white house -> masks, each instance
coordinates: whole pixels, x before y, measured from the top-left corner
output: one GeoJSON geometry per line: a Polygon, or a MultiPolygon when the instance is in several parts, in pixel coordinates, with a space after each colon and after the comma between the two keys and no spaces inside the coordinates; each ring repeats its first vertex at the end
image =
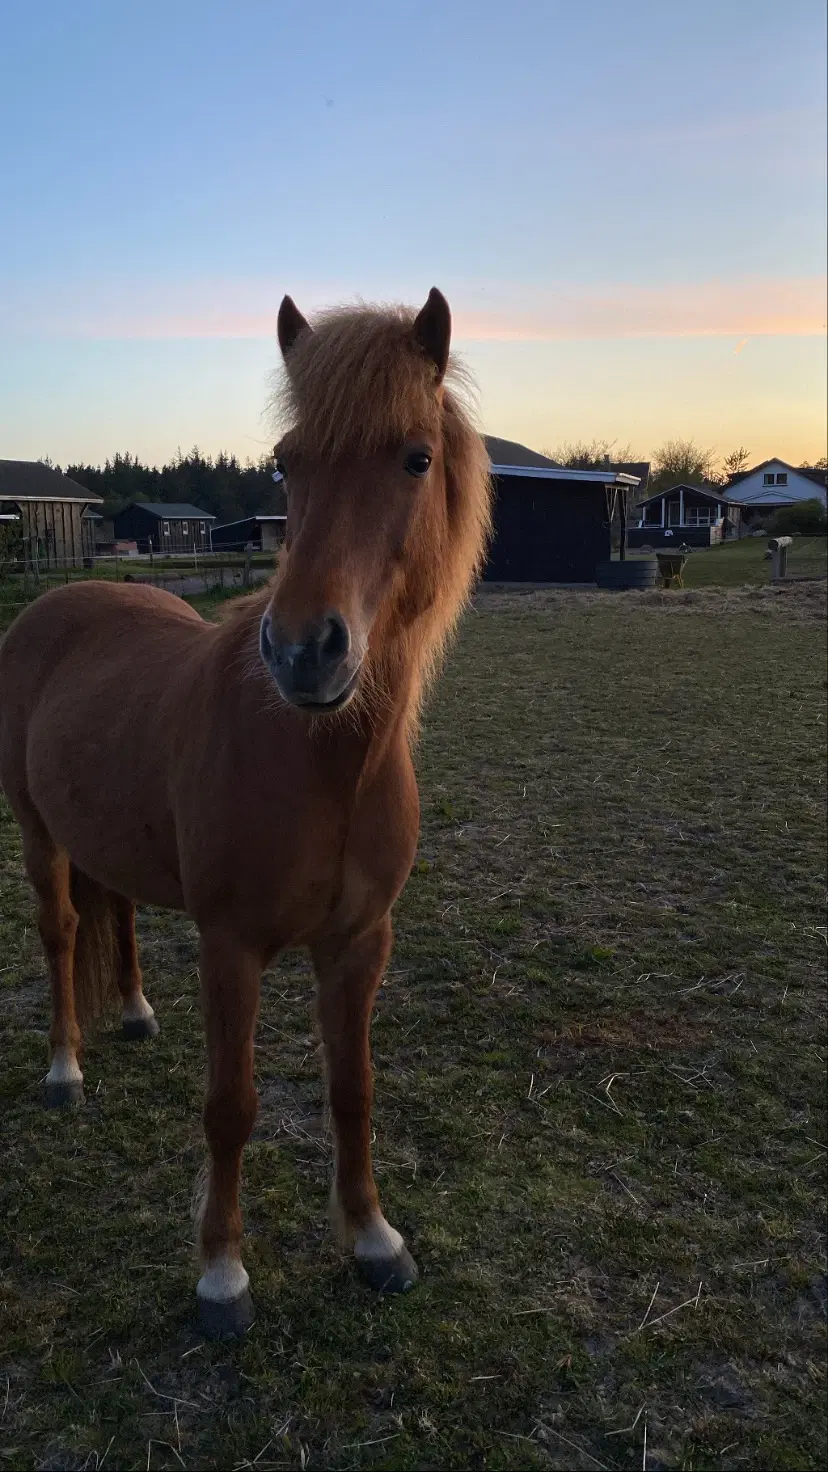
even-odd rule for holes
{"type": "Polygon", "coordinates": [[[779,459],[770,459],[753,468],[730,477],[727,488],[729,493],[735,492],[748,514],[753,510],[771,510],[789,506],[794,503],[817,498],[825,505],[828,474],[825,469],[797,468],[779,459]]]}

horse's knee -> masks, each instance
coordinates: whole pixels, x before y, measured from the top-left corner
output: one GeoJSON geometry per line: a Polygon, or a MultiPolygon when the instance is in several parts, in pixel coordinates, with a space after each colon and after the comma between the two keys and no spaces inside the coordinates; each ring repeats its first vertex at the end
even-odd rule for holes
{"type": "Polygon", "coordinates": [[[73,949],[79,921],[78,913],[70,907],[57,909],[43,905],[38,916],[38,930],[42,943],[47,954],[65,954],[73,949]]]}
{"type": "Polygon", "coordinates": [[[211,1149],[234,1149],[244,1145],[251,1134],[258,1110],[258,1099],[253,1083],[234,1088],[209,1089],[205,1103],[203,1116],[205,1132],[211,1149]]]}

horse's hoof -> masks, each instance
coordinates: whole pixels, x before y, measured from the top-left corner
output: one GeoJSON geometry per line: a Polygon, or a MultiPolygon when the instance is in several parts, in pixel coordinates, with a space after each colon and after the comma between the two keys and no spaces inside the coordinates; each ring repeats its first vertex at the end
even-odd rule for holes
{"type": "Polygon", "coordinates": [[[365,1282],[378,1293],[405,1293],[415,1286],[419,1276],[417,1266],[408,1250],[404,1246],[395,1258],[382,1260],[362,1258],[356,1258],[358,1270],[365,1282]]]}
{"type": "Polygon", "coordinates": [[[151,1014],[146,1017],[122,1020],[122,1037],[128,1041],[135,1041],[154,1038],[158,1036],[160,1031],[159,1025],[155,1016],[151,1014]]]}
{"type": "Polygon", "coordinates": [[[199,1297],[198,1301],[200,1326],[206,1337],[212,1340],[218,1340],[243,1336],[253,1323],[255,1314],[252,1298],[249,1290],[245,1289],[236,1299],[222,1302],[209,1300],[199,1297]]]}
{"type": "Polygon", "coordinates": [[[67,1081],[53,1082],[46,1081],[44,1095],[44,1101],[47,1108],[65,1108],[84,1104],[85,1100],[82,1081],[79,1079],[67,1081]]]}

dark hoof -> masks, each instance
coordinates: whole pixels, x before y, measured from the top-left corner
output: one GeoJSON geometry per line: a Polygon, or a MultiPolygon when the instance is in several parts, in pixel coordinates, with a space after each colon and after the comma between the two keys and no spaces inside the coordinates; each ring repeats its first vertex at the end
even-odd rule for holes
{"type": "Polygon", "coordinates": [[[78,1080],[64,1082],[47,1082],[44,1091],[44,1101],[47,1108],[64,1108],[83,1105],[85,1101],[82,1082],[78,1080]]]}
{"type": "Polygon", "coordinates": [[[419,1277],[417,1266],[408,1250],[404,1246],[396,1258],[389,1260],[380,1260],[356,1259],[358,1270],[364,1281],[373,1289],[379,1293],[404,1293],[413,1288],[419,1277]]]}
{"type": "Polygon", "coordinates": [[[245,1290],[238,1298],[225,1302],[217,1302],[201,1298],[198,1299],[200,1326],[206,1337],[215,1340],[239,1337],[245,1334],[254,1321],[255,1313],[250,1290],[245,1290]]]}
{"type": "Polygon", "coordinates": [[[125,1019],[122,1023],[122,1034],[124,1039],[128,1041],[135,1041],[158,1037],[160,1030],[156,1017],[152,1015],[148,1017],[129,1020],[125,1019]]]}

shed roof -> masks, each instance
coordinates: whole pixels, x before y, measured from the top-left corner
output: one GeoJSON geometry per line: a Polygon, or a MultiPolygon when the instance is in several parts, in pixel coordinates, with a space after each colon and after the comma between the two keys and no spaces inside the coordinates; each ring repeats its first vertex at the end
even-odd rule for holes
{"type": "Polygon", "coordinates": [[[213,532],[225,530],[256,523],[286,522],[287,518],[285,514],[255,514],[231,522],[221,524],[213,528],[213,532]]]}
{"type": "Polygon", "coordinates": [[[637,477],[640,483],[640,489],[646,489],[649,483],[651,462],[612,462],[612,469],[617,471],[637,477]]]}
{"type": "Polygon", "coordinates": [[[491,464],[491,474],[496,477],[536,479],[551,482],[569,482],[627,486],[632,488],[638,485],[638,478],[612,469],[596,470],[580,470],[552,465],[546,466],[526,466],[506,464],[491,464]]]}
{"type": "Polygon", "coordinates": [[[40,462],[0,459],[0,500],[21,501],[58,501],[91,503],[99,503],[104,499],[52,467],[40,462]]]}
{"type": "Polygon", "coordinates": [[[127,510],[137,507],[160,519],[168,520],[187,519],[216,520],[215,516],[189,503],[155,503],[139,501],[133,501],[123,510],[127,510]]]}

